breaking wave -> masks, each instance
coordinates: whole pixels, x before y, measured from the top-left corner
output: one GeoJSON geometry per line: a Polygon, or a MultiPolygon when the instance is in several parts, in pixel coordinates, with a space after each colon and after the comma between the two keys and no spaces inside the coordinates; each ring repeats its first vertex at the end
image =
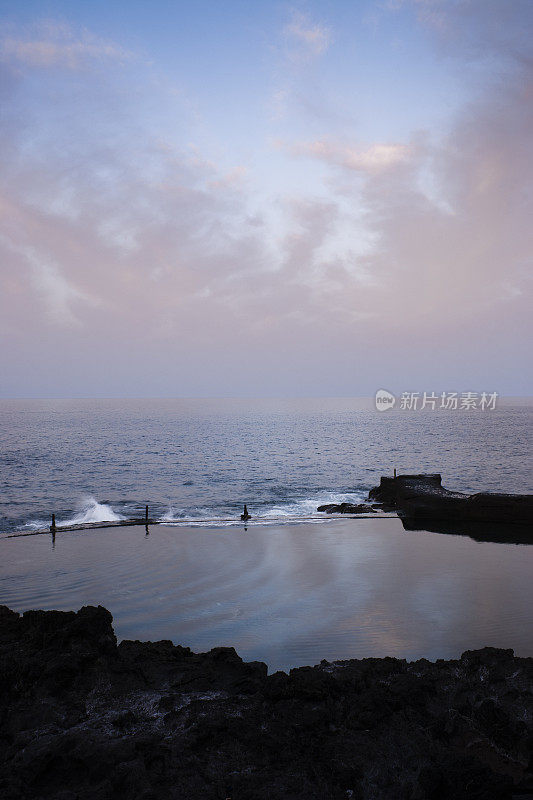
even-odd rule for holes
{"type": "MultiPolygon", "coordinates": [[[[321,492],[310,498],[298,499],[284,503],[275,505],[256,512],[256,518],[264,519],[290,517],[288,518],[308,517],[316,515],[318,506],[333,503],[349,502],[354,504],[359,503],[366,499],[367,495],[367,491],[362,490],[358,492],[346,492],[342,493],[332,492],[321,492]]],[[[321,514],[319,518],[324,517],[321,514]]]]}
{"type": "Polygon", "coordinates": [[[56,523],[60,526],[66,526],[90,523],[102,522],[121,521],[127,519],[113,510],[110,505],[104,503],[100,503],[92,496],[87,496],[80,501],[78,508],[78,513],[70,519],[56,523]]]}
{"type": "MultiPolygon", "coordinates": [[[[119,522],[128,518],[114,511],[110,505],[104,503],[100,503],[92,496],[86,496],[77,504],[77,512],[71,517],[67,519],[56,519],[56,528],[94,523],[107,522],[119,522]]],[[[50,519],[44,519],[40,520],[34,520],[26,523],[24,527],[28,529],[37,531],[42,530],[46,530],[50,524],[50,519]]]]}
{"type": "MultiPolygon", "coordinates": [[[[303,497],[303,493],[283,500],[273,497],[255,502],[251,498],[247,505],[251,516],[250,522],[264,525],[301,522],[320,522],[332,518],[316,510],[319,505],[345,502],[362,503],[367,497],[367,489],[352,489],[344,492],[316,489],[303,497]]],[[[170,504],[164,511],[160,504],[154,503],[151,507],[151,513],[158,522],[168,525],[217,526],[241,524],[242,505],[233,504],[215,505],[202,505],[186,507],[170,504]]],[[[86,496],[78,504],[75,512],[65,518],[56,514],[56,528],[75,527],[90,524],[124,521],[141,516],[138,507],[134,504],[122,504],[120,513],[114,510],[111,505],[99,502],[94,496],[86,496]]],[[[49,530],[50,518],[31,520],[23,525],[27,530],[36,531],[49,530]]]]}
{"type": "MultiPolygon", "coordinates": [[[[366,499],[368,491],[362,489],[348,492],[317,491],[314,496],[303,498],[294,498],[285,502],[264,501],[256,506],[251,501],[248,506],[251,517],[251,521],[263,524],[304,521],[324,521],[328,518],[324,514],[317,512],[317,507],[324,504],[345,502],[360,503],[366,499]]],[[[243,507],[212,508],[198,507],[192,509],[176,508],[171,505],[165,513],[158,518],[161,523],[173,525],[230,525],[240,523],[240,515],[243,507]]]]}

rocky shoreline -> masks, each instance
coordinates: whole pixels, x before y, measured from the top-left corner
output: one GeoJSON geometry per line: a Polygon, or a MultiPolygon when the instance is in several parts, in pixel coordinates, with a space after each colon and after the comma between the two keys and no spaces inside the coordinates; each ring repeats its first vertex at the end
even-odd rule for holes
{"type": "Polygon", "coordinates": [[[7,800],[23,798],[66,800],[106,800],[110,798],[192,798],[244,800],[322,800],[346,798],[381,800],[443,798],[488,800],[533,798],[533,658],[516,658],[511,650],[487,649],[465,652],[459,660],[408,662],[390,658],[325,663],[268,676],[265,664],[243,662],[232,648],[217,648],[201,655],[169,642],[116,642],[110,613],[104,608],[85,607],[78,612],[30,611],[21,616],[2,605],[0,609],[0,676],[1,740],[0,795],[7,800]]]}
{"type": "Polygon", "coordinates": [[[438,473],[433,474],[408,474],[391,477],[382,476],[379,486],[372,488],[369,493],[369,500],[381,503],[383,508],[397,511],[398,515],[412,526],[446,522],[463,524],[470,523],[533,526],[533,495],[521,494],[490,493],[486,492],[471,494],[448,490],[442,486],[442,476],[438,473]]]}
{"type": "Polygon", "coordinates": [[[533,495],[520,494],[484,493],[469,494],[448,490],[442,486],[442,478],[439,473],[423,474],[398,474],[393,476],[382,476],[379,485],[370,489],[367,500],[359,505],[346,502],[338,504],[332,503],[318,506],[317,512],[357,516],[374,514],[378,512],[393,512],[399,516],[406,530],[421,530],[466,535],[482,541],[496,541],[528,544],[533,543],[533,495]]]}

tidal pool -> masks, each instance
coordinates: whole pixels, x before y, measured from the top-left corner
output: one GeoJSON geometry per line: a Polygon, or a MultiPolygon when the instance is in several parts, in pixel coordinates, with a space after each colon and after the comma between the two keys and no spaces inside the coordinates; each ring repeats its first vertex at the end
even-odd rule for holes
{"type": "Polygon", "coordinates": [[[458,657],[464,650],[487,646],[513,648],[518,656],[533,656],[533,546],[478,542],[467,537],[404,530],[399,519],[335,519],[320,523],[281,524],[226,527],[152,526],[147,536],[143,526],[121,527],[57,533],[54,544],[48,534],[0,539],[0,602],[20,612],[31,608],[70,610],[89,604],[106,606],[112,613],[118,638],[149,640],[168,639],[201,652],[216,646],[233,646],[244,660],[265,660],[271,671],[331,660],[391,655],[409,660],[458,657]]]}

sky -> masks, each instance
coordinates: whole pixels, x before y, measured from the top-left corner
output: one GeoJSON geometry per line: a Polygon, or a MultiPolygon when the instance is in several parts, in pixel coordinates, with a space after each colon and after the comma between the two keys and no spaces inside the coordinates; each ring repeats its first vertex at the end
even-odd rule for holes
{"type": "Polygon", "coordinates": [[[0,0],[0,397],[158,397],[369,396],[382,387],[392,391],[487,391],[510,396],[533,395],[531,360],[531,269],[533,257],[533,3],[529,0],[335,0],[328,2],[113,0],[75,3],[70,0],[0,0]]]}

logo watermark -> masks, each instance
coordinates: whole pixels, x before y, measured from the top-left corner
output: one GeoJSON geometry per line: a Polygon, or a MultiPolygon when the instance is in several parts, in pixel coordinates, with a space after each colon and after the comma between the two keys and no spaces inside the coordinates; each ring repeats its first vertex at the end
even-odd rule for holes
{"type": "MultiPolygon", "coordinates": [[[[498,392],[444,392],[438,393],[436,392],[401,392],[398,405],[398,410],[425,410],[436,411],[440,410],[479,411],[490,411],[495,410],[498,396],[498,392]]],[[[375,406],[378,411],[386,411],[391,409],[395,406],[397,399],[395,395],[384,389],[379,389],[375,395],[375,406]]]]}
{"type": "Polygon", "coordinates": [[[375,401],[376,409],[380,411],[385,411],[390,409],[394,407],[396,400],[395,396],[391,393],[384,389],[379,389],[376,393],[375,397],[375,401]]]}

